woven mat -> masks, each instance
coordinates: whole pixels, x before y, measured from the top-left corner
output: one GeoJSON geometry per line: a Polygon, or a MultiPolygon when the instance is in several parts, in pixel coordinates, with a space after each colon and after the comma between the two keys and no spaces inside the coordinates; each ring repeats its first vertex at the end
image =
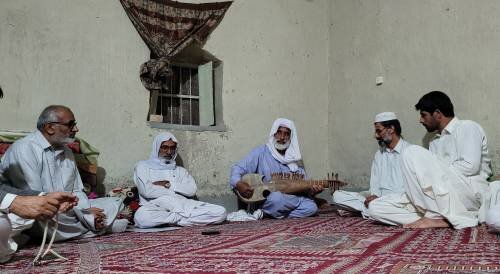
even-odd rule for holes
{"type": "Polygon", "coordinates": [[[209,227],[220,230],[219,235],[204,235],[200,233],[208,228],[187,228],[171,231],[148,233],[130,232],[56,244],[54,249],[70,260],[64,262],[50,261],[40,266],[30,267],[29,260],[33,258],[37,247],[29,247],[18,251],[12,261],[0,267],[0,272],[7,273],[175,273],[183,272],[200,273],[222,272],[233,273],[437,273],[500,273],[500,239],[495,235],[487,233],[485,226],[460,230],[446,229],[410,230],[382,225],[355,217],[341,218],[331,212],[314,218],[275,220],[267,219],[255,222],[233,223],[209,227]]]}

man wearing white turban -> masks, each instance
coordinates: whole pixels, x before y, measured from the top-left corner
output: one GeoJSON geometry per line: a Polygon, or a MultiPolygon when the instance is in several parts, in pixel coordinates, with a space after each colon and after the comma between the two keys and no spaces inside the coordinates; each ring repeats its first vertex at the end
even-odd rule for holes
{"type": "Polygon", "coordinates": [[[167,224],[183,226],[189,226],[215,224],[223,222],[226,217],[226,211],[224,207],[199,201],[194,199],[197,191],[197,187],[193,178],[184,168],[176,165],[176,159],[178,146],[178,142],[174,135],[168,132],[158,134],[155,138],[152,147],[152,151],[149,159],[139,162],[136,166],[134,172],[134,181],[138,189],[141,207],[137,211],[134,217],[135,225],[141,228],[149,228],[167,224]]]}
{"type": "Polygon", "coordinates": [[[370,188],[368,192],[364,191],[359,193],[339,190],[334,192],[333,197],[333,202],[340,205],[348,211],[359,212],[366,218],[370,218],[368,208],[380,207],[385,205],[389,201],[400,196],[405,195],[404,183],[401,171],[400,164],[401,154],[410,144],[401,137],[401,126],[394,112],[384,112],[376,115],[374,122],[375,137],[380,147],[376,152],[372,163],[370,181],[370,188]]]}
{"type": "MultiPolygon", "coordinates": [[[[267,144],[259,146],[253,150],[244,158],[233,166],[231,170],[230,186],[235,189],[244,197],[251,197],[253,194],[253,190],[248,183],[241,181],[242,176],[249,173],[257,173],[264,176],[264,183],[271,181],[271,177],[273,173],[288,173],[306,175],[304,169],[297,164],[301,159],[301,155],[299,147],[297,131],[293,121],[284,118],[280,118],[274,121],[269,135],[267,144]]],[[[283,218],[287,217],[296,218],[311,216],[317,213],[318,208],[312,197],[324,189],[319,185],[314,185],[307,196],[292,195],[279,192],[270,192],[262,206],[262,210],[268,215],[275,218],[283,218]]]]}

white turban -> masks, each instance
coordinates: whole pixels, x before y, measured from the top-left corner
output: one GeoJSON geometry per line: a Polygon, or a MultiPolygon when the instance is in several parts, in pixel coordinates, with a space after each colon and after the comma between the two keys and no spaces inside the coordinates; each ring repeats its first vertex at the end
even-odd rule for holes
{"type": "Polygon", "coordinates": [[[397,118],[394,112],[384,112],[380,113],[375,116],[374,123],[382,122],[387,121],[393,120],[397,120],[397,118]]]}
{"type": "Polygon", "coordinates": [[[157,135],[153,141],[151,154],[149,160],[144,161],[145,165],[152,169],[168,169],[172,170],[176,168],[176,162],[175,160],[177,156],[177,152],[173,155],[172,159],[166,160],[159,157],[159,153],[161,145],[164,142],[170,140],[174,141],[175,143],[179,143],[175,137],[172,133],[168,132],[164,132],[157,135]]]}
{"type": "Polygon", "coordinates": [[[301,155],[299,147],[297,131],[293,121],[287,119],[281,118],[277,118],[274,122],[270,131],[267,146],[271,152],[273,157],[282,164],[286,164],[292,172],[298,171],[298,166],[297,162],[301,159],[301,155]],[[275,134],[280,126],[288,128],[291,132],[290,141],[290,145],[286,150],[285,155],[280,154],[277,150],[274,145],[275,134]]]}

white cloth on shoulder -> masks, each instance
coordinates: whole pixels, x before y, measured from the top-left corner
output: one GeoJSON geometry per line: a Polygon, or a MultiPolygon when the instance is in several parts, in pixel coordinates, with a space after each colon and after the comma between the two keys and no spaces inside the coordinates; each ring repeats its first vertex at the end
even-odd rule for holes
{"type": "Polygon", "coordinates": [[[227,221],[234,222],[257,221],[263,218],[263,211],[260,209],[255,210],[252,215],[243,209],[240,210],[235,212],[233,212],[229,213],[226,218],[227,221]]]}

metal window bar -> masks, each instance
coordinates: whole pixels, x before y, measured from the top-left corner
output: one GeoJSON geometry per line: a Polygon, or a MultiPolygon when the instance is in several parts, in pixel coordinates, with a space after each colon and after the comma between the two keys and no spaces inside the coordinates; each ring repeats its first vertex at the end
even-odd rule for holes
{"type": "MultiPolygon", "coordinates": [[[[192,104],[192,98],[189,98],[189,112],[190,120],[189,124],[191,125],[193,124],[192,104]]],[[[192,93],[192,69],[189,69],[189,94],[191,97],[192,93]]]]}
{"type": "MultiPolygon", "coordinates": [[[[183,82],[182,73],[183,72],[182,67],[179,67],[179,96],[182,92],[182,86],[183,82]]],[[[179,124],[183,124],[183,120],[182,105],[182,99],[179,98],[179,124]]]]}
{"type": "Polygon", "coordinates": [[[171,117],[164,117],[164,122],[172,124],[176,124],[193,125],[194,116],[193,111],[200,111],[194,107],[194,104],[199,102],[199,95],[192,95],[196,93],[193,89],[198,88],[192,84],[196,80],[195,77],[198,77],[196,68],[192,66],[172,66],[173,75],[170,78],[169,85],[169,89],[158,92],[155,96],[160,101],[158,105],[159,109],[155,110],[155,114],[165,115],[171,117]],[[177,99],[178,101],[178,107],[173,106],[177,99]],[[185,114],[182,112],[187,110],[190,111],[185,114]],[[174,88],[178,88],[178,90],[174,90],[174,88]],[[185,117],[187,121],[183,120],[185,117]],[[180,83],[176,83],[177,80],[180,83]]]}
{"type": "Polygon", "coordinates": [[[193,95],[189,95],[167,94],[158,94],[159,97],[168,97],[175,98],[192,99],[199,99],[199,96],[193,95]]]}
{"type": "MultiPolygon", "coordinates": [[[[169,107],[170,111],[170,119],[169,123],[173,124],[173,113],[172,100],[173,100],[171,96],[170,99],[170,109],[169,107]]],[[[170,88],[169,91],[171,94],[173,91],[174,82],[173,84],[174,77],[173,74],[170,78],[171,82],[170,88]]]]}

